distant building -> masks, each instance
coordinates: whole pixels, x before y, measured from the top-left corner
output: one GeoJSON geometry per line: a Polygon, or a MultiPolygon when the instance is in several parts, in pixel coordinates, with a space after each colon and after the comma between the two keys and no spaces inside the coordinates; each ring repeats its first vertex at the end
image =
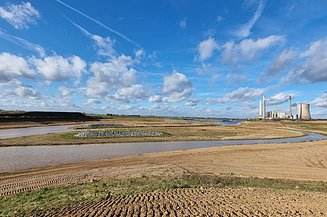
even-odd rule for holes
{"type": "Polygon", "coordinates": [[[310,104],[298,103],[297,106],[297,117],[298,119],[309,120],[311,119],[310,108],[310,104]]]}
{"type": "Polygon", "coordinates": [[[265,96],[261,97],[263,98],[259,102],[259,114],[258,118],[261,119],[296,119],[309,120],[311,119],[310,108],[310,104],[300,103],[297,104],[297,115],[293,114],[292,109],[292,96],[289,96],[289,111],[287,115],[286,112],[272,110],[268,112],[267,111],[267,100],[265,96]]]}
{"type": "Polygon", "coordinates": [[[267,104],[265,96],[264,97],[263,95],[262,100],[259,101],[259,118],[264,119],[265,119],[267,115],[266,112],[266,108],[267,104]]]}
{"type": "Polygon", "coordinates": [[[269,111],[267,114],[267,118],[272,119],[285,119],[287,117],[285,112],[277,111],[269,111]]]}

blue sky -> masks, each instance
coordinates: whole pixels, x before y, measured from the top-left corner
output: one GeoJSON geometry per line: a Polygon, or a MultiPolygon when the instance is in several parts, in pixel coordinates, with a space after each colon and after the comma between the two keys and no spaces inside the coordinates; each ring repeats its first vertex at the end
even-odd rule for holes
{"type": "Polygon", "coordinates": [[[204,1],[196,0],[122,0],[118,1],[104,0],[68,0],[32,1],[2,0],[0,4],[0,109],[9,110],[79,111],[93,113],[220,117],[257,117],[259,110],[258,103],[263,94],[268,98],[268,110],[277,110],[288,111],[287,96],[292,95],[295,102],[311,103],[312,117],[317,118],[327,118],[327,0],[285,0],[281,1],[263,0],[204,1]]]}

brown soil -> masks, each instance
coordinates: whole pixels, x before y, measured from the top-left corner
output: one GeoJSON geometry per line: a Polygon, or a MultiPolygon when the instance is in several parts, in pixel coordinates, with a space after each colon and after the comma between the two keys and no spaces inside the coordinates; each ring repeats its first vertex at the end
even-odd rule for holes
{"type": "Polygon", "coordinates": [[[145,193],[129,196],[108,196],[107,200],[95,203],[81,203],[73,206],[41,214],[45,216],[143,216],[327,216],[327,194],[318,193],[260,189],[238,188],[234,189],[228,188],[194,188],[192,189],[178,189],[145,193]]]}
{"type": "Polygon", "coordinates": [[[70,184],[83,182],[87,182],[93,179],[102,179],[108,177],[127,177],[145,175],[179,175],[183,174],[214,175],[222,175],[231,174],[238,176],[253,177],[251,176],[270,178],[301,180],[323,181],[327,181],[327,141],[286,144],[250,145],[196,149],[183,151],[165,152],[113,158],[111,159],[86,162],[72,164],[6,174],[0,174],[0,195],[11,194],[32,189],[44,187],[70,184]]]}

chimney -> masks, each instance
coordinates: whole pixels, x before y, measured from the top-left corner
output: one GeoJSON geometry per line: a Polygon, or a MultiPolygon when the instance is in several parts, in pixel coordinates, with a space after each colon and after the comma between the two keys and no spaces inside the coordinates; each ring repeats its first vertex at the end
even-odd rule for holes
{"type": "Polygon", "coordinates": [[[289,96],[289,109],[290,119],[292,119],[292,96],[289,96]]]}

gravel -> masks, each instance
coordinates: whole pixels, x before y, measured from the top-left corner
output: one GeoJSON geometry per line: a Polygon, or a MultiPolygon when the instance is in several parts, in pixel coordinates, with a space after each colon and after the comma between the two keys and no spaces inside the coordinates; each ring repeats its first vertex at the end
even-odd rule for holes
{"type": "Polygon", "coordinates": [[[105,137],[127,137],[146,136],[161,136],[162,134],[162,132],[147,131],[103,131],[99,132],[95,131],[89,131],[87,132],[81,132],[74,135],[74,137],[83,138],[105,137]]]}
{"type": "Polygon", "coordinates": [[[122,124],[110,123],[104,123],[100,124],[89,124],[84,127],[91,129],[98,128],[113,127],[119,127],[123,126],[122,124]]]}

